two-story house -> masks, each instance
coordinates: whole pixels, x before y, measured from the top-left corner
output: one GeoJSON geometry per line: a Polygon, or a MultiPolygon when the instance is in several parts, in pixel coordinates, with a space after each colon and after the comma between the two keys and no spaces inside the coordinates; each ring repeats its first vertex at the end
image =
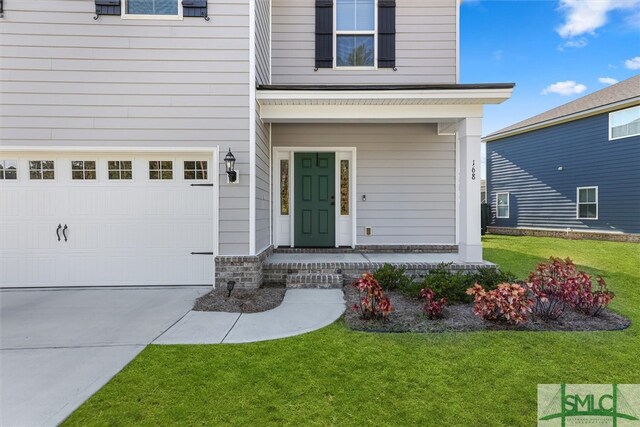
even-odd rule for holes
{"type": "Polygon", "coordinates": [[[513,84],[459,84],[459,0],[4,0],[1,30],[0,265],[2,287],[55,286],[198,284],[234,280],[242,286],[258,286],[262,281],[262,265],[274,249],[297,248],[457,253],[460,263],[481,263],[480,218],[480,142],[483,106],[508,100],[513,84]]]}

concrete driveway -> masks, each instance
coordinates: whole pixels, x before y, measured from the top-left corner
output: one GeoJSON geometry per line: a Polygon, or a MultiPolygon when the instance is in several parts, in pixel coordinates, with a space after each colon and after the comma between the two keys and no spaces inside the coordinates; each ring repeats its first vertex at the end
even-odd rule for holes
{"type": "Polygon", "coordinates": [[[81,404],[131,361],[140,351],[190,311],[194,299],[208,291],[209,287],[166,287],[159,288],[24,290],[0,290],[0,426],[51,426],[59,424],[81,404]]]}

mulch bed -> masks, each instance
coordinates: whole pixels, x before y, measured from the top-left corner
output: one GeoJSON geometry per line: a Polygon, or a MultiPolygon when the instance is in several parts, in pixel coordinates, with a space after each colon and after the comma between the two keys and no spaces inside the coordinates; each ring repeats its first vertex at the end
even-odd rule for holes
{"type": "Polygon", "coordinates": [[[282,303],[286,289],[283,287],[269,287],[257,289],[236,289],[231,292],[230,298],[226,289],[215,289],[197,299],[193,308],[194,311],[211,311],[237,313],[254,313],[266,311],[274,308],[278,306],[282,303]]]}
{"type": "Polygon", "coordinates": [[[444,332],[461,332],[495,330],[552,331],[587,331],[620,330],[626,329],[631,324],[630,320],[620,315],[605,309],[597,316],[587,316],[573,311],[567,310],[561,318],[555,321],[545,321],[530,317],[528,322],[522,325],[516,326],[482,320],[473,314],[473,304],[458,304],[449,306],[444,310],[444,319],[430,320],[423,315],[423,304],[420,300],[408,298],[399,292],[386,292],[394,308],[387,321],[369,320],[361,319],[358,312],[352,309],[353,305],[358,303],[359,299],[358,292],[352,285],[344,287],[347,309],[345,316],[345,323],[350,329],[374,332],[425,332],[429,333],[444,332]]]}

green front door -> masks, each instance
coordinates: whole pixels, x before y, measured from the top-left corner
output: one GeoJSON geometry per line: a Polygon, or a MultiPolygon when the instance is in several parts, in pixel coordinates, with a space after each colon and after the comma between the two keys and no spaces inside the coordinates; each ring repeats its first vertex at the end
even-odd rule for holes
{"type": "Polygon", "coordinates": [[[335,247],[335,153],[295,153],[294,162],[294,174],[295,178],[294,185],[294,222],[295,238],[294,243],[296,247],[335,247]]]}

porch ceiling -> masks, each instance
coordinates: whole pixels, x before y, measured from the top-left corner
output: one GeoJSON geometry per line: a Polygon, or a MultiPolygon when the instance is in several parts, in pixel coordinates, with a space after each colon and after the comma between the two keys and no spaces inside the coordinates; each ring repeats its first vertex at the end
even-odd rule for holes
{"type": "Polygon", "coordinates": [[[481,117],[483,104],[498,104],[510,98],[514,86],[510,84],[495,84],[493,85],[432,85],[408,86],[259,86],[256,94],[262,120],[268,122],[372,122],[384,120],[390,122],[449,122],[468,117],[481,117]]]}

